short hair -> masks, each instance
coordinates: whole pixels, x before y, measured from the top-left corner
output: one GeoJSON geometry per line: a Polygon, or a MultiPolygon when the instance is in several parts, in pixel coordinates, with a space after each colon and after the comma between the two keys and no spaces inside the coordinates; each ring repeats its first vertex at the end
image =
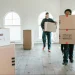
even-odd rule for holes
{"type": "Polygon", "coordinates": [[[46,15],[50,13],[46,12],[46,15]]]}
{"type": "Polygon", "coordinates": [[[68,10],[72,15],[72,10],[71,9],[67,9],[63,12],[66,13],[68,10]]]}

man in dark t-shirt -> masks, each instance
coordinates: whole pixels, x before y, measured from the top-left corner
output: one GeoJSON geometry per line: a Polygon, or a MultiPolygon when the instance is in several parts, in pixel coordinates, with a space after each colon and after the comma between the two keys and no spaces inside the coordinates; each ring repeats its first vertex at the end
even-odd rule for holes
{"type": "Polygon", "coordinates": [[[48,11],[45,15],[45,17],[42,21],[41,23],[41,27],[43,31],[42,37],[43,43],[43,51],[46,45],[46,37],[47,35],[48,43],[48,52],[50,52],[51,42],[51,32],[44,31],[44,26],[45,22],[51,22],[56,24],[56,23],[53,19],[49,18],[49,14],[48,11]]]}

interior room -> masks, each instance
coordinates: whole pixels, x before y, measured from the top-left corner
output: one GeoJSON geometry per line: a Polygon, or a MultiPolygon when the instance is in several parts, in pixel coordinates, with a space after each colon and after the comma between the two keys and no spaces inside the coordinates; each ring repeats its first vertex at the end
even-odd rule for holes
{"type": "MultiPolygon", "coordinates": [[[[68,58],[68,63],[67,65],[63,65],[63,58],[64,54],[61,51],[61,44],[63,43],[59,43],[59,36],[60,30],[59,17],[60,15],[64,15],[64,11],[67,9],[71,9],[73,17],[75,14],[75,0],[0,0],[0,34],[2,34],[3,33],[5,37],[7,37],[6,41],[4,42],[1,41],[0,46],[0,51],[1,58],[0,56],[1,61],[0,65],[1,65],[0,71],[0,75],[75,75],[75,61],[72,63],[71,64],[68,58]],[[43,46],[43,42],[42,38],[43,34],[42,35],[43,31],[41,25],[44,18],[45,18],[47,11],[49,15],[49,16],[53,21],[57,23],[57,27],[55,32],[51,32],[51,44],[50,53],[48,50],[48,41],[46,36],[46,46],[44,50],[42,50],[43,46]],[[13,62],[12,63],[12,67],[11,68],[10,63],[9,65],[4,68],[3,67],[8,64],[8,61],[9,61],[9,63],[13,62]],[[5,60],[9,58],[10,59],[7,61],[5,60]],[[8,31],[3,31],[6,30],[9,29],[8,31]],[[9,60],[13,59],[10,62],[9,60]],[[3,51],[3,55],[2,53],[3,51]],[[10,68],[8,67],[10,66],[10,68]],[[1,30],[2,29],[4,30],[1,30]]],[[[75,60],[75,48],[73,51],[73,60],[75,60]]],[[[2,36],[0,39],[1,40],[2,36]]],[[[73,34],[74,36],[74,33],[73,34]]]]}

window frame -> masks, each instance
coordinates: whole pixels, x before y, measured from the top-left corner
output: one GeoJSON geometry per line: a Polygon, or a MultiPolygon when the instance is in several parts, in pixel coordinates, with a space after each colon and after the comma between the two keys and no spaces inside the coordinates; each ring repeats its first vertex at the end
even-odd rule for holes
{"type": "MultiPolygon", "coordinates": [[[[10,26],[16,27],[14,26],[19,26],[21,31],[20,34],[21,35],[22,35],[21,24],[21,19],[19,14],[13,11],[9,11],[11,12],[6,13],[4,17],[3,18],[3,27],[5,28],[7,26],[12,27],[10,26]],[[20,20],[20,24],[18,25],[5,25],[6,16],[10,13],[12,13],[12,12],[16,13],[18,16],[20,20]]],[[[21,43],[22,41],[22,37],[20,35],[20,40],[14,40],[15,43],[16,42],[17,43],[21,43]]],[[[14,41],[11,41],[11,39],[10,42],[12,42],[14,41]]]]}

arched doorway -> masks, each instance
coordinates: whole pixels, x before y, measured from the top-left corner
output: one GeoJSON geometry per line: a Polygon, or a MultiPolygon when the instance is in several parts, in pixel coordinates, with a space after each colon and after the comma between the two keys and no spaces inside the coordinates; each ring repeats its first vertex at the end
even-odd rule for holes
{"type": "Polygon", "coordinates": [[[10,41],[20,42],[21,40],[21,30],[20,17],[17,13],[13,12],[10,12],[6,14],[4,18],[4,26],[5,28],[9,28],[10,30],[10,41]]]}
{"type": "MultiPolygon", "coordinates": [[[[39,15],[38,20],[39,32],[39,40],[42,40],[42,34],[41,23],[44,18],[45,18],[45,14],[46,12],[47,11],[43,12],[39,15]]],[[[51,35],[51,42],[53,43],[55,39],[55,37],[54,39],[55,33],[52,32],[51,35]]],[[[53,19],[54,19],[51,13],[49,13],[49,17],[53,19]]]]}

